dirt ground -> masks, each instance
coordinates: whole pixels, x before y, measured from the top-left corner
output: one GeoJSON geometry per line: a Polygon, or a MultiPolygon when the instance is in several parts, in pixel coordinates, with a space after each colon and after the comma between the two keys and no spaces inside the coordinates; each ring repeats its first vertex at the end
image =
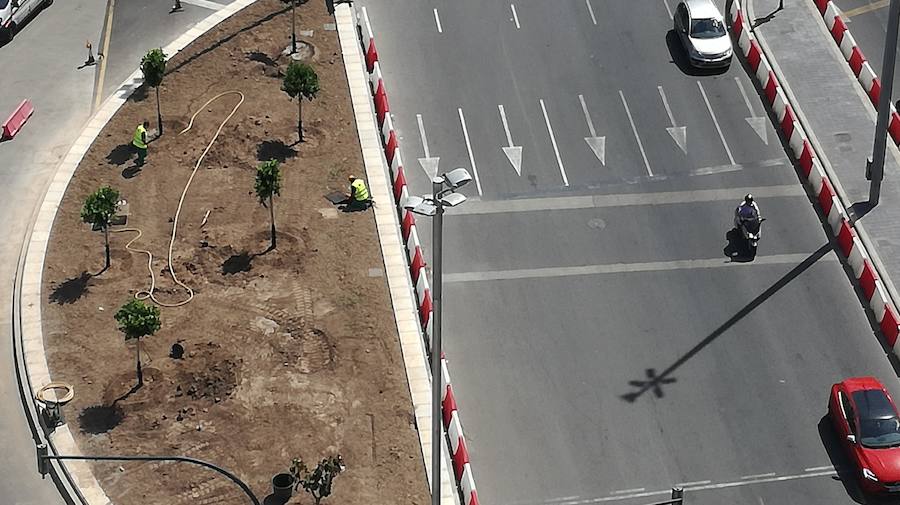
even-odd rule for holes
{"type": "MultiPolygon", "coordinates": [[[[297,7],[299,29],[314,31],[299,38],[315,50],[308,58],[320,76],[321,93],[303,107],[306,142],[296,143],[296,103],[280,90],[280,74],[289,59],[280,55],[290,38],[290,8],[277,0],[261,0],[215,28],[170,61],[161,92],[165,135],[150,144],[147,166],[137,171],[128,144],[136,124],[147,118],[155,129],[154,90],[139,89],[99,136],[76,173],[56,218],[44,274],[44,332],[53,379],[73,383],[76,397],[63,411],[85,454],[185,455],[213,462],[238,474],[261,499],[271,492],[270,478],[299,456],[311,464],[330,454],[342,454],[346,467],[326,504],[423,504],[430,500],[372,212],[340,213],[323,195],[346,188],[348,174],[365,175],[336,33],[324,27],[333,21],[319,0],[297,7]],[[136,381],[133,343],[126,344],[112,316],[121,305],[151,283],[145,255],[124,248],[137,233],[120,231],[132,227],[144,232],[133,248],[151,250],[158,284],[156,296],[167,303],[184,300],[188,293],[173,283],[165,260],[178,200],[198,157],[238,100],[231,94],[205,107],[189,131],[179,136],[194,112],[213,96],[229,90],[240,90],[247,97],[207,155],[190,188],[180,216],[174,250],[175,274],[197,293],[193,301],[178,308],[161,308],[162,330],[143,340],[146,386],[129,394],[136,381]],[[112,233],[112,267],[103,273],[103,238],[80,221],[79,211],[87,194],[108,183],[129,202],[129,222],[112,233]],[[281,158],[285,184],[275,204],[279,246],[269,252],[269,214],[252,193],[257,164],[268,158],[281,158]],[[186,349],[181,360],[169,356],[175,342],[186,349]]],[[[94,473],[116,505],[248,503],[233,484],[209,471],[180,463],[94,463],[94,473]]],[[[313,503],[302,489],[289,503],[313,503]]]]}

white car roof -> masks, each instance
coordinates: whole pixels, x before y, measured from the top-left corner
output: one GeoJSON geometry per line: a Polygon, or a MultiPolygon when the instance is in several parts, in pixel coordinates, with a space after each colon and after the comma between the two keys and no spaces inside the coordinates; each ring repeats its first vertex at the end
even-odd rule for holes
{"type": "Polygon", "coordinates": [[[691,16],[694,19],[701,19],[712,18],[721,20],[722,16],[719,10],[713,2],[712,0],[685,0],[691,16]]]}

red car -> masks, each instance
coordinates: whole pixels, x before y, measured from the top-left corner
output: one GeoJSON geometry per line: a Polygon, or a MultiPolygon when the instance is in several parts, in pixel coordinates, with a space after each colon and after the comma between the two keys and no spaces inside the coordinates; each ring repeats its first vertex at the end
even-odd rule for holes
{"type": "Polygon", "coordinates": [[[864,492],[876,494],[891,493],[900,493],[900,417],[892,399],[883,385],[874,377],[850,378],[832,386],[829,402],[829,414],[840,441],[859,470],[859,482],[864,492]]]}

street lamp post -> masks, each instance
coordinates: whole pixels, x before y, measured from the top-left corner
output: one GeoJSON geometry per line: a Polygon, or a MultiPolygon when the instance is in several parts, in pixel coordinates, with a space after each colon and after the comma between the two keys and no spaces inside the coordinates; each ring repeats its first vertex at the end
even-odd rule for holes
{"type": "Polygon", "coordinates": [[[898,25],[900,25],[900,0],[891,0],[884,49],[881,89],[879,98],[877,120],[872,157],[867,162],[866,178],[871,181],[868,202],[871,208],[879,203],[881,185],[884,174],[884,165],[888,125],[891,111],[890,107],[898,38],[898,25]]]}
{"type": "Polygon", "coordinates": [[[464,202],[467,198],[456,191],[473,179],[464,168],[458,168],[450,172],[432,179],[432,195],[428,197],[409,197],[403,205],[408,210],[418,214],[433,217],[433,256],[432,260],[433,272],[432,301],[431,371],[432,383],[432,505],[440,505],[440,482],[442,451],[442,434],[441,387],[442,379],[441,366],[442,344],[441,336],[442,292],[442,223],[445,206],[454,207],[464,202]]]}

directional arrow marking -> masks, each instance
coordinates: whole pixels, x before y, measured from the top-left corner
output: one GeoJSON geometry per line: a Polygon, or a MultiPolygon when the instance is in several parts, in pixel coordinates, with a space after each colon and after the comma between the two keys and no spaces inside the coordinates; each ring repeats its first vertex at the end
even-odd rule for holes
{"type": "Polygon", "coordinates": [[[584,95],[579,95],[579,100],[581,104],[589,130],[590,136],[584,139],[588,145],[603,165],[605,166],[605,136],[600,136],[598,137],[583,96],[584,95]]]}
{"type": "Polygon", "coordinates": [[[434,179],[438,174],[439,157],[432,157],[430,154],[422,116],[420,113],[416,115],[419,130],[424,150],[425,156],[424,158],[418,158],[418,162],[426,174],[430,179],[434,179]]]}
{"type": "Polygon", "coordinates": [[[663,89],[661,85],[657,87],[670,122],[672,126],[665,128],[680,149],[686,154],[687,153],[686,126],[677,126],[672,112],[663,89]]]}
{"type": "Polygon", "coordinates": [[[522,147],[514,145],[503,105],[498,105],[498,107],[505,133],[508,146],[506,147],[500,147],[512,165],[517,174],[521,177],[522,147]]]}
{"type": "Polygon", "coordinates": [[[755,116],[750,99],[742,83],[738,77],[734,77],[735,81],[745,102],[751,116],[744,119],[751,127],[765,144],[768,145],[766,125],[766,118],[755,116]]]}

